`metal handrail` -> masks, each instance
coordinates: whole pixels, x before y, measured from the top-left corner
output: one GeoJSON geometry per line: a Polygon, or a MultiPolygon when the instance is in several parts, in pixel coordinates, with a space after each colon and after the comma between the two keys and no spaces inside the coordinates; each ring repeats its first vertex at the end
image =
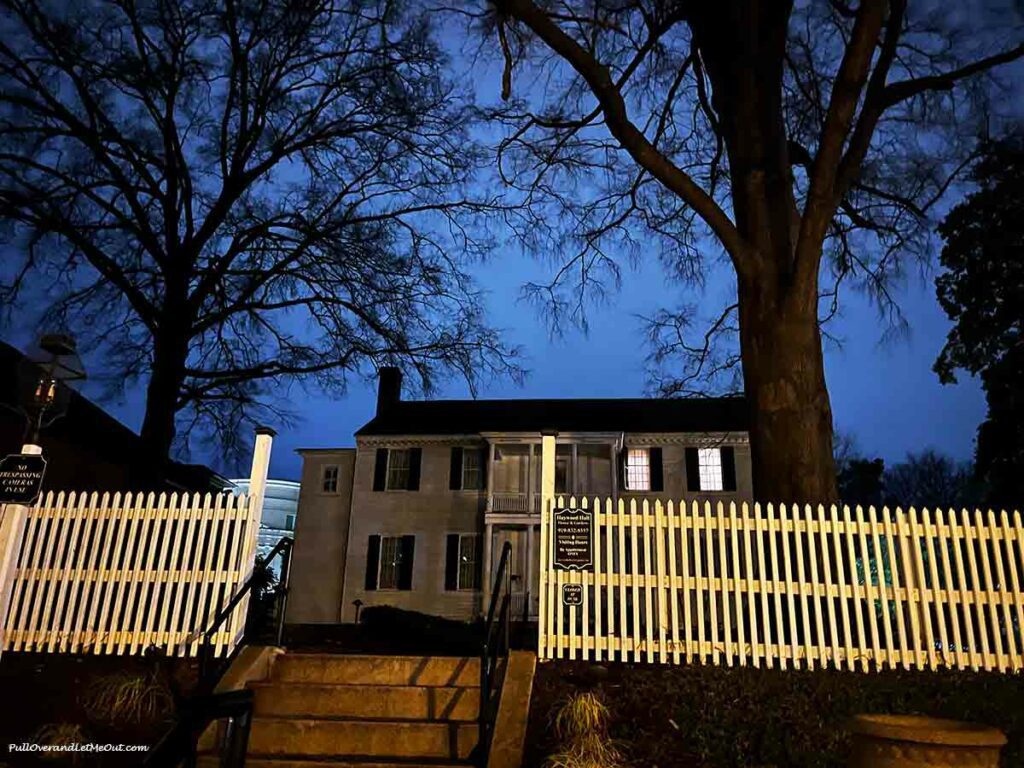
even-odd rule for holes
{"type": "Polygon", "coordinates": [[[504,669],[498,669],[502,656],[507,660],[510,644],[509,632],[510,628],[511,582],[509,567],[512,547],[510,542],[505,542],[502,551],[486,618],[480,660],[480,707],[478,719],[478,742],[475,752],[476,764],[482,767],[486,765],[500,698],[500,690],[504,669]]]}
{"type": "MultiPolygon", "coordinates": [[[[158,768],[174,765],[196,766],[197,746],[200,736],[213,721],[227,718],[229,723],[221,750],[221,767],[226,768],[244,768],[252,713],[252,692],[247,690],[213,693],[224,673],[245,643],[248,626],[243,626],[243,636],[227,656],[215,664],[213,640],[219,629],[243,599],[252,592],[275,558],[281,554],[281,574],[276,591],[277,607],[276,644],[281,645],[289,589],[292,539],[285,537],[278,541],[261,563],[254,564],[253,572],[214,617],[206,630],[201,633],[202,641],[199,650],[199,677],[195,694],[183,703],[181,713],[163,738],[148,752],[143,765],[158,768]]],[[[186,639],[186,643],[193,643],[200,635],[193,635],[186,639]]]]}
{"type": "Polygon", "coordinates": [[[212,721],[228,718],[229,724],[225,732],[220,765],[224,768],[244,768],[253,708],[253,692],[249,690],[239,690],[196,697],[189,700],[183,712],[174,725],[147,753],[142,764],[143,768],[163,768],[182,765],[192,768],[196,765],[196,742],[212,721]]]}
{"type": "MultiPolygon", "coordinates": [[[[240,650],[243,644],[239,642],[227,657],[214,667],[213,639],[220,627],[230,616],[241,600],[251,593],[261,575],[255,566],[253,572],[226,604],[215,616],[208,628],[203,632],[201,645],[199,651],[199,663],[200,693],[211,693],[219,680],[220,676],[240,650]]],[[[284,619],[288,599],[290,576],[291,553],[294,543],[291,538],[282,537],[263,560],[262,569],[269,569],[269,564],[280,554],[282,558],[281,575],[277,589],[277,598],[279,602],[277,613],[276,645],[281,645],[283,635],[284,619]]]]}

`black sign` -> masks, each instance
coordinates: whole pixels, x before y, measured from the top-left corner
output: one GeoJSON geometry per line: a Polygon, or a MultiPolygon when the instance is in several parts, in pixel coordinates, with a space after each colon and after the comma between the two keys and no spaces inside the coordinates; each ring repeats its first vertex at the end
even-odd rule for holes
{"type": "Polygon", "coordinates": [[[591,510],[564,508],[555,510],[553,527],[554,545],[554,567],[563,570],[588,570],[592,564],[592,540],[593,516],[591,510]]]}
{"type": "Polygon", "coordinates": [[[30,505],[35,502],[40,492],[47,462],[41,455],[21,454],[11,454],[0,460],[0,503],[9,503],[30,505]]]}
{"type": "Polygon", "coordinates": [[[582,604],[583,598],[583,586],[579,584],[563,584],[562,602],[565,606],[578,606],[582,604]]]}

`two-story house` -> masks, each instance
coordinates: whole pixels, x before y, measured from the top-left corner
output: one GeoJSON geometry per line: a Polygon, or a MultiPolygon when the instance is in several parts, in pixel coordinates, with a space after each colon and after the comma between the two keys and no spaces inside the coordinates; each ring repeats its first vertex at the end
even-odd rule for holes
{"type": "Polygon", "coordinates": [[[606,498],[742,500],[752,496],[746,405],[743,398],[687,399],[532,399],[453,401],[402,401],[400,371],[386,367],[380,374],[376,416],[355,433],[356,449],[302,449],[303,466],[288,618],[289,623],[352,622],[357,606],[386,605],[459,619],[472,619],[482,612],[490,575],[505,541],[512,542],[513,610],[536,613],[539,555],[541,434],[556,433],[555,481],[557,494],[606,498]]]}

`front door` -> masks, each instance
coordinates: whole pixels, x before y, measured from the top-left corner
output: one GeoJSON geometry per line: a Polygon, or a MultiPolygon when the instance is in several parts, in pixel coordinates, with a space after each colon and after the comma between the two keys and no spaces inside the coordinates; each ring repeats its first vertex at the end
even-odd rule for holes
{"type": "MultiPolygon", "coordinates": [[[[502,550],[506,542],[511,544],[509,567],[512,618],[517,619],[522,618],[525,600],[535,603],[538,597],[536,588],[531,588],[527,582],[530,576],[528,565],[528,530],[524,527],[514,527],[506,528],[496,527],[494,531],[493,552],[493,565],[492,582],[496,578],[502,550]]],[[[533,579],[539,579],[534,567],[533,579]]],[[[535,608],[528,610],[531,615],[535,614],[535,608]]]]}

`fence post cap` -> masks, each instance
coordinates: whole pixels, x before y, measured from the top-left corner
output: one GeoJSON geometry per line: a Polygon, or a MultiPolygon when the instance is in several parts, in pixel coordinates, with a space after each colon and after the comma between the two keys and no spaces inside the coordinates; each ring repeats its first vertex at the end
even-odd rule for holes
{"type": "Polygon", "coordinates": [[[257,436],[262,435],[267,435],[271,437],[276,437],[276,431],[272,428],[268,426],[256,426],[255,433],[257,436]]]}

